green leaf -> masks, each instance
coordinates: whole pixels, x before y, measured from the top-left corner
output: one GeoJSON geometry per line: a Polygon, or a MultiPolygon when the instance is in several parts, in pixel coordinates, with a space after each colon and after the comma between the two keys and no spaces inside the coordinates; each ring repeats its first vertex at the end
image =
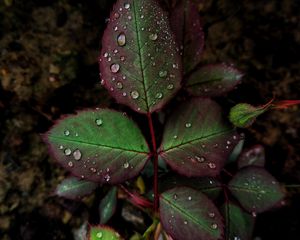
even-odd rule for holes
{"type": "Polygon", "coordinates": [[[206,195],[211,199],[215,199],[218,197],[222,190],[222,184],[216,179],[211,177],[193,178],[188,178],[180,176],[173,174],[165,174],[164,176],[159,179],[159,188],[160,192],[162,192],[175,187],[181,187],[183,186],[192,188],[200,191],[206,195]]]}
{"type": "Polygon", "coordinates": [[[209,99],[196,98],[179,106],[167,122],[164,131],[162,143],[159,152],[161,156],[172,169],[185,176],[215,176],[219,173],[232,150],[241,137],[232,129],[222,122],[221,109],[215,102],[209,99]]]}
{"type": "Polygon", "coordinates": [[[262,212],[267,210],[275,205],[280,201],[281,201],[284,195],[278,183],[274,177],[270,175],[267,171],[262,168],[256,167],[248,167],[240,170],[233,178],[230,182],[228,187],[232,193],[239,201],[242,206],[248,211],[255,215],[262,212]]]}
{"type": "Polygon", "coordinates": [[[190,75],[185,86],[188,91],[194,96],[211,97],[219,96],[230,91],[240,82],[243,75],[236,69],[228,65],[222,64],[216,65],[210,65],[204,66],[198,69],[190,75]]]}
{"type": "Polygon", "coordinates": [[[100,224],[104,224],[108,222],[110,218],[114,215],[116,209],[117,201],[117,187],[112,187],[101,201],[99,206],[100,224]]]}
{"type": "Polygon", "coordinates": [[[92,226],[90,227],[88,236],[88,240],[122,240],[121,236],[114,230],[106,226],[100,225],[98,226],[92,226]]]}
{"type": "Polygon", "coordinates": [[[84,180],[81,180],[75,177],[70,177],[65,179],[56,187],[55,194],[61,197],[67,198],[70,199],[79,199],[85,196],[90,194],[95,190],[98,185],[97,183],[92,182],[84,180]]]}
{"type": "Polygon", "coordinates": [[[230,202],[226,202],[222,207],[221,211],[224,217],[226,225],[225,229],[226,235],[226,240],[251,240],[255,222],[254,218],[249,214],[245,212],[245,211],[235,204],[230,202]]]}
{"type": "Polygon", "coordinates": [[[232,123],[237,127],[244,128],[246,128],[253,124],[257,117],[269,109],[269,107],[262,106],[256,107],[246,103],[240,103],[231,108],[229,115],[229,118],[232,123]]]}
{"type": "Polygon", "coordinates": [[[255,145],[248,149],[245,149],[242,153],[238,160],[238,167],[241,168],[253,165],[253,166],[264,167],[265,163],[265,154],[264,147],[261,145],[255,145]]]}
{"type": "Polygon", "coordinates": [[[167,15],[160,7],[157,1],[153,0],[119,0],[115,5],[111,14],[109,23],[104,33],[102,41],[102,49],[99,61],[101,73],[102,83],[110,92],[117,101],[130,107],[134,110],[142,113],[153,112],[163,107],[168,100],[170,100],[180,87],[181,75],[181,61],[178,48],[176,46],[175,40],[169,26],[169,21],[167,15]]]}
{"type": "Polygon", "coordinates": [[[76,176],[95,182],[116,184],[122,182],[135,176],[142,170],[148,158],[149,148],[141,132],[134,122],[121,113],[107,109],[97,109],[95,110],[83,111],[77,114],[69,116],[57,122],[45,136],[45,140],[48,144],[52,154],[63,167],[70,171],[76,176]]]}
{"type": "Polygon", "coordinates": [[[216,207],[210,199],[200,192],[186,187],[177,187],[161,194],[160,199],[160,215],[162,224],[166,232],[175,240],[193,240],[197,239],[214,240],[222,239],[224,231],[223,219],[216,207]]]}

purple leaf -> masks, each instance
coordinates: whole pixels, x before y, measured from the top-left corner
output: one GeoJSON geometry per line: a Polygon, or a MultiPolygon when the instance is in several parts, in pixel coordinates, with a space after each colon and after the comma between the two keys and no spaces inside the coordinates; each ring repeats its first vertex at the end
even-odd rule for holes
{"type": "Polygon", "coordinates": [[[95,190],[98,185],[97,183],[92,182],[84,180],[81,180],[75,177],[70,177],[65,179],[56,187],[55,194],[61,197],[67,198],[70,199],[79,199],[85,196],[90,194],[95,190]]]}
{"type": "Polygon", "coordinates": [[[184,74],[188,73],[196,67],[199,63],[201,58],[200,57],[203,50],[204,44],[204,34],[201,23],[199,14],[197,8],[194,3],[190,0],[183,0],[172,10],[170,19],[172,30],[174,31],[178,45],[180,46],[183,62],[184,74]]]}
{"type": "Polygon", "coordinates": [[[100,183],[105,183],[116,184],[136,176],[143,168],[148,158],[149,148],[141,132],[134,122],[121,113],[107,109],[98,109],[94,110],[83,111],[75,115],[69,116],[57,122],[49,131],[45,136],[45,140],[48,144],[51,152],[61,165],[76,176],[100,183]]]}
{"type": "Polygon", "coordinates": [[[181,174],[189,177],[194,176],[216,176],[222,168],[227,158],[236,144],[240,140],[240,136],[233,130],[224,124],[222,120],[220,107],[213,101],[209,99],[196,98],[179,106],[167,122],[164,132],[159,154],[170,165],[172,169],[181,174]]]}
{"type": "Polygon", "coordinates": [[[117,187],[112,187],[101,201],[99,206],[100,224],[104,224],[108,222],[110,218],[114,215],[116,209],[117,203],[117,187]]]}
{"type": "Polygon", "coordinates": [[[252,238],[252,233],[254,228],[255,220],[253,217],[238,206],[233,203],[230,202],[226,202],[222,207],[221,211],[223,214],[225,221],[226,225],[225,229],[226,235],[226,240],[251,240],[252,238]]]}
{"type": "Polygon", "coordinates": [[[255,145],[248,149],[245,149],[240,156],[238,160],[238,167],[241,168],[253,165],[253,166],[264,167],[265,163],[265,154],[264,147],[261,145],[255,145]]]}
{"type": "Polygon", "coordinates": [[[194,239],[217,240],[222,239],[224,231],[223,219],[218,210],[210,199],[200,192],[186,187],[177,187],[161,194],[160,199],[160,216],[162,224],[166,232],[175,240],[196,240],[194,239]]]}
{"type": "Polygon", "coordinates": [[[236,69],[230,66],[223,64],[219,64],[217,65],[209,65],[202,67],[198,69],[190,75],[187,81],[185,86],[188,92],[195,96],[208,97],[213,97],[222,95],[230,91],[240,82],[242,77],[242,73],[236,69]]]}
{"type": "Polygon", "coordinates": [[[239,201],[242,206],[248,211],[255,215],[264,211],[272,207],[277,203],[283,199],[284,194],[275,178],[262,168],[256,167],[248,167],[240,170],[234,177],[230,182],[228,187],[232,193],[239,201]]]}
{"type": "Polygon", "coordinates": [[[181,75],[181,61],[178,48],[176,46],[175,40],[170,29],[169,22],[167,15],[160,7],[156,0],[120,0],[115,4],[110,17],[110,21],[104,33],[102,43],[102,49],[99,61],[101,73],[102,83],[110,92],[117,101],[130,107],[134,110],[142,113],[153,112],[163,107],[168,100],[170,100],[180,87],[181,75]]]}

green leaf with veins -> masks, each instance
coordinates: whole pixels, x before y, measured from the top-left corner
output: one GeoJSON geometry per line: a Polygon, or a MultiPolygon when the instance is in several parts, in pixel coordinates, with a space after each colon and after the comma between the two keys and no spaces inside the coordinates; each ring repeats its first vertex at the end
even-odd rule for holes
{"type": "Polygon", "coordinates": [[[141,132],[135,123],[130,119],[119,112],[107,109],[98,109],[79,112],[77,115],[72,115],[58,121],[49,131],[45,136],[45,140],[48,144],[50,151],[60,164],[76,176],[95,182],[115,184],[122,182],[135,176],[142,170],[148,158],[149,150],[148,146],[141,132]]]}

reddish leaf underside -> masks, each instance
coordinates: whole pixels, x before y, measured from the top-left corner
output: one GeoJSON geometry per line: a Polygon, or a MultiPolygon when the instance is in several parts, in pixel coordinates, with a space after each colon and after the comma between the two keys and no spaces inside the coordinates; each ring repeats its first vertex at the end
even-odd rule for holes
{"type": "Polygon", "coordinates": [[[79,179],[75,177],[70,177],[65,179],[56,187],[55,194],[61,197],[67,198],[70,199],[80,199],[80,198],[92,193],[96,188],[99,185],[96,183],[79,179]]]}
{"type": "Polygon", "coordinates": [[[252,238],[252,234],[255,222],[255,219],[249,214],[235,204],[230,202],[226,202],[222,207],[221,211],[223,214],[225,221],[226,225],[225,230],[226,234],[226,240],[251,240],[252,238]]]}
{"type": "Polygon", "coordinates": [[[160,199],[160,218],[164,228],[169,235],[171,235],[174,240],[214,240],[218,240],[222,238],[224,231],[223,219],[218,210],[210,199],[200,192],[186,187],[177,187],[161,194],[160,199]]]}
{"type": "Polygon", "coordinates": [[[170,28],[167,14],[163,11],[155,0],[119,0],[115,5],[111,13],[110,20],[103,36],[101,54],[99,58],[99,62],[101,73],[101,82],[120,103],[124,104],[141,113],[153,112],[161,108],[176,92],[180,88],[181,74],[181,62],[180,55],[170,28]]]}
{"type": "Polygon", "coordinates": [[[174,32],[179,46],[180,46],[183,62],[184,73],[187,74],[197,66],[200,62],[200,57],[203,50],[204,44],[204,34],[199,14],[197,8],[193,2],[189,0],[183,0],[172,10],[171,14],[170,21],[172,29],[174,32]]]}
{"type": "Polygon", "coordinates": [[[260,213],[267,210],[277,204],[285,196],[275,178],[262,168],[256,167],[248,167],[240,170],[234,177],[230,182],[228,187],[233,194],[239,201],[242,206],[248,211],[255,215],[256,213],[260,213]]]}
{"type": "Polygon", "coordinates": [[[198,69],[190,75],[187,81],[185,86],[188,92],[195,96],[209,97],[213,97],[222,95],[230,91],[240,82],[242,77],[242,73],[236,69],[228,65],[222,64],[218,64],[216,65],[210,65],[204,66],[198,69]]]}
{"type": "Polygon", "coordinates": [[[168,163],[171,168],[181,174],[189,177],[194,176],[215,176],[219,173],[232,150],[241,138],[234,130],[224,124],[222,120],[220,107],[213,101],[209,99],[196,98],[179,106],[167,122],[164,132],[162,142],[159,153],[164,160],[168,163]]]}
{"type": "Polygon", "coordinates": [[[238,160],[238,167],[241,168],[252,165],[255,166],[264,167],[265,163],[265,154],[264,147],[261,145],[255,145],[248,149],[245,149],[241,154],[238,160]]]}
{"type": "Polygon", "coordinates": [[[142,134],[136,124],[121,113],[107,109],[97,109],[95,110],[83,111],[75,115],[69,116],[57,122],[44,137],[49,147],[51,152],[60,164],[74,175],[91,181],[114,184],[122,182],[135,176],[142,170],[148,158],[149,148],[142,134]]]}

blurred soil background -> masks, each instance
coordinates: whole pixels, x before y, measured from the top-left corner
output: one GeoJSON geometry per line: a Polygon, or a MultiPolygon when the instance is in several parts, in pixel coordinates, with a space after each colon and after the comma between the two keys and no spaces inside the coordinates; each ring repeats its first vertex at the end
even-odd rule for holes
{"type": "MultiPolygon", "coordinates": [[[[45,133],[57,118],[64,114],[73,113],[77,110],[89,107],[114,105],[114,101],[100,85],[97,58],[101,44],[101,37],[114,0],[59,0],[55,1],[45,0],[0,0],[0,240],[44,240],[79,239],[78,229],[91,218],[88,213],[95,212],[94,196],[86,198],[83,203],[64,200],[52,195],[54,188],[67,174],[48,154],[40,134],[45,133]]],[[[227,97],[231,105],[240,102],[246,102],[256,105],[264,104],[275,96],[277,100],[290,99],[300,99],[300,2],[296,0],[241,1],[237,0],[205,0],[198,6],[203,19],[204,28],[206,35],[206,48],[203,58],[203,64],[220,62],[233,63],[245,73],[243,83],[227,97]]],[[[267,168],[280,182],[287,184],[300,184],[300,108],[296,106],[286,110],[269,112],[260,117],[251,128],[246,130],[246,146],[256,143],[266,146],[267,168]]],[[[282,239],[293,240],[300,236],[300,189],[288,188],[286,203],[285,207],[267,212],[258,216],[254,236],[256,240],[282,239]]],[[[143,228],[143,219],[139,212],[131,214],[131,207],[123,203],[123,207],[126,211],[118,221],[126,226],[136,229],[143,228]],[[130,222],[137,216],[138,220],[130,222]]]]}

